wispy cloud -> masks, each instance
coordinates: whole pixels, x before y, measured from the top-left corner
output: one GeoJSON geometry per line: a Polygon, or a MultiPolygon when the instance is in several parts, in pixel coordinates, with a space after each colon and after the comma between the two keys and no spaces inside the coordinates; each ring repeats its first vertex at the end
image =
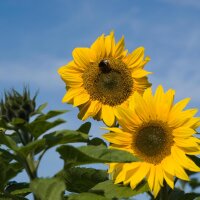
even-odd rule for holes
{"type": "Polygon", "coordinates": [[[48,57],[49,56],[43,56],[45,57],[40,57],[34,60],[28,61],[29,60],[18,61],[14,61],[0,62],[0,82],[7,85],[14,86],[17,84],[34,84],[36,87],[40,88],[40,87],[47,90],[56,90],[57,86],[61,86],[62,82],[57,72],[57,69],[62,65],[66,64],[67,60],[56,59],[48,57]]]}

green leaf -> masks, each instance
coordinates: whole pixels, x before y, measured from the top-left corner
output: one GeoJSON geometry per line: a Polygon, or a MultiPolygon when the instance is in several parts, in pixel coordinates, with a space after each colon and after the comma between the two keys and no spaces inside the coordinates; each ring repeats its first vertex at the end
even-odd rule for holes
{"type": "Polygon", "coordinates": [[[4,149],[0,149],[0,163],[2,161],[3,162],[7,162],[8,163],[12,161],[13,160],[18,160],[18,156],[9,152],[9,151],[4,149]]]}
{"type": "Polygon", "coordinates": [[[72,143],[77,142],[87,142],[88,138],[88,136],[87,134],[76,131],[70,130],[59,130],[61,131],[56,131],[52,133],[48,134],[47,134],[43,137],[46,141],[47,146],[50,147],[60,144],[72,143]]]}
{"type": "Polygon", "coordinates": [[[178,200],[193,200],[195,199],[198,200],[195,198],[200,197],[200,193],[187,193],[183,195],[178,198],[178,200]]]}
{"type": "Polygon", "coordinates": [[[101,163],[120,162],[133,162],[138,160],[138,159],[128,152],[114,149],[109,149],[102,145],[98,146],[84,146],[77,148],[76,148],[72,146],[66,145],[64,146],[58,147],[57,150],[61,156],[62,159],[68,164],[79,165],[83,164],[96,163],[101,163]]]}
{"type": "Polygon", "coordinates": [[[46,107],[48,104],[49,103],[45,103],[41,105],[37,108],[37,110],[31,114],[32,116],[38,114],[42,114],[42,112],[46,107]]]}
{"type": "Polygon", "coordinates": [[[25,146],[20,147],[18,151],[19,152],[24,154],[24,156],[28,155],[30,152],[34,152],[35,154],[39,153],[43,150],[61,144],[71,143],[78,142],[86,142],[88,139],[88,135],[86,134],[71,130],[59,130],[61,131],[56,131],[52,133],[47,134],[41,139],[36,140],[30,143],[25,146]]]}
{"type": "Polygon", "coordinates": [[[24,196],[28,195],[31,191],[29,187],[29,184],[27,183],[18,183],[14,181],[12,182],[10,182],[9,185],[6,186],[5,193],[9,193],[13,195],[20,195],[24,196]]]}
{"type": "Polygon", "coordinates": [[[31,182],[30,185],[31,191],[41,200],[62,200],[63,198],[63,193],[65,189],[65,185],[64,181],[59,178],[44,178],[46,179],[39,178],[41,179],[36,179],[31,182]]]}
{"type": "Polygon", "coordinates": [[[95,194],[91,193],[82,193],[80,194],[73,194],[69,196],[68,196],[67,200],[112,200],[110,199],[109,199],[100,195],[95,194]]]}
{"type": "Polygon", "coordinates": [[[26,123],[26,121],[24,119],[20,118],[14,118],[11,123],[13,126],[21,125],[22,124],[26,123]]]}
{"type": "Polygon", "coordinates": [[[37,138],[41,135],[45,133],[47,131],[63,123],[65,123],[65,121],[61,119],[58,119],[52,122],[44,121],[42,120],[34,121],[26,126],[26,127],[32,135],[36,138],[37,138]]]}
{"type": "Polygon", "coordinates": [[[44,121],[57,116],[65,113],[69,111],[63,110],[54,110],[52,111],[47,112],[49,113],[39,115],[35,120],[36,121],[44,121]]]}
{"type": "Polygon", "coordinates": [[[22,171],[23,167],[18,163],[11,163],[5,162],[2,160],[0,160],[0,181],[1,179],[0,184],[0,190],[3,190],[8,181],[13,178],[19,173],[22,171]]]}
{"type": "Polygon", "coordinates": [[[91,123],[89,122],[85,122],[87,123],[82,124],[77,131],[78,131],[88,134],[91,128],[91,123]]]}
{"type": "Polygon", "coordinates": [[[24,158],[25,157],[31,152],[34,152],[35,155],[40,152],[46,148],[46,143],[45,139],[39,139],[41,140],[36,140],[30,143],[29,143],[25,146],[20,147],[17,152],[23,154],[24,158]]]}
{"type": "Polygon", "coordinates": [[[0,194],[0,200],[29,200],[27,198],[19,196],[17,196],[9,194],[0,194]]]}
{"type": "Polygon", "coordinates": [[[169,200],[173,200],[177,199],[177,200],[183,196],[184,195],[184,191],[183,191],[179,189],[175,188],[174,191],[173,189],[169,196],[169,200]]]}
{"type": "Polygon", "coordinates": [[[5,145],[14,151],[16,151],[18,148],[16,143],[15,142],[10,136],[3,133],[0,133],[0,144],[4,144],[5,145]]]}
{"type": "Polygon", "coordinates": [[[126,198],[134,196],[145,192],[149,191],[149,189],[148,184],[143,182],[144,183],[139,184],[136,188],[137,189],[132,190],[129,186],[124,186],[121,184],[114,184],[113,181],[109,180],[106,181],[98,184],[89,191],[94,192],[95,192],[99,194],[103,194],[105,197],[110,198],[126,198]]]}
{"type": "Polygon", "coordinates": [[[2,128],[5,129],[7,129],[7,126],[4,120],[0,118],[0,130],[2,130],[2,128]]]}
{"type": "Polygon", "coordinates": [[[91,168],[82,168],[76,167],[78,168],[69,168],[61,171],[58,175],[64,178],[66,186],[68,191],[77,193],[86,192],[97,184],[97,183],[102,182],[106,180],[108,180],[108,176],[107,171],[103,170],[98,170],[91,168]]]}
{"type": "Polygon", "coordinates": [[[193,190],[197,188],[198,187],[200,187],[200,183],[198,179],[197,178],[194,178],[190,179],[190,181],[188,183],[193,190]]]}
{"type": "Polygon", "coordinates": [[[200,167],[200,158],[196,156],[190,155],[189,157],[194,161],[196,165],[200,167]]]}
{"type": "Polygon", "coordinates": [[[88,141],[87,145],[88,143],[88,145],[92,145],[96,146],[101,145],[107,146],[104,140],[103,140],[99,138],[96,137],[88,141]]]}

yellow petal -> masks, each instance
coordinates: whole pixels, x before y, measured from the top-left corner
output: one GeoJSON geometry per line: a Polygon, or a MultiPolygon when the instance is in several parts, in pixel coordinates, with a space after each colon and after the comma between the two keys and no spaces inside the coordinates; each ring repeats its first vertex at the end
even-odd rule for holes
{"type": "Polygon", "coordinates": [[[200,126],[199,121],[200,123],[200,117],[195,117],[188,120],[188,121],[184,123],[185,128],[186,127],[189,127],[193,129],[195,129],[199,127],[200,126]]]}
{"type": "Polygon", "coordinates": [[[95,52],[96,58],[97,60],[103,57],[105,57],[106,52],[105,47],[105,37],[103,33],[100,37],[98,37],[96,41],[91,45],[91,49],[95,52]]]}
{"type": "Polygon", "coordinates": [[[85,93],[85,90],[82,88],[69,88],[67,91],[67,92],[63,98],[62,101],[63,103],[71,101],[73,98],[82,93],[85,93]]]}
{"type": "Polygon", "coordinates": [[[142,97],[141,95],[136,92],[134,94],[135,110],[139,118],[144,122],[149,122],[151,112],[150,114],[150,112],[149,107],[142,97]]]}
{"type": "Polygon", "coordinates": [[[180,112],[186,107],[190,100],[190,98],[186,98],[182,100],[175,104],[172,109],[171,112],[174,113],[180,112]]]}
{"type": "Polygon", "coordinates": [[[67,85],[67,86],[72,87],[81,87],[83,84],[82,75],[83,71],[82,71],[76,67],[74,63],[71,62],[69,62],[73,64],[70,64],[66,65],[59,68],[58,72],[62,79],[67,85]]]}
{"type": "Polygon", "coordinates": [[[163,186],[163,171],[161,165],[159,164],[160,165],[156,165],[156,175],[159,182],[160,186],[163,186]]]}
{"type": "Polygon", "coordinates": [[[98,112],[101,107],[100,103],[97,101],[92,101],[87,103],[82,107],[80,107],[80,111],[78,117],[83,120],[85,120],[90,116],[95,116],[98,112]]]}
{"type": "Polygon", "coordinates": [[[156,110],[155,105],[153,99],[152,90],[151,88],[147,88],[144,93],[143,96],[143,97],[145,101],[148,106],[149,112],[149,116],[151,119],[152,120],[156,120],[156,115],[155,108],[156,110]]]}
{"type": "Polygon", "coordinates": [[[174,129],[173,128],[172,134],[177,137],[189,137],[196,133],[196,131],[191,128],[182,126],[183,127],[181,127],[174,129]]]}
{"type": "Polygon", "coordinates": [[[80,93],[78,96],[74,97],[74,101],[73,106],[78,106],[87,102],[88,100],[89,102],[90,96],[89,94],[85,92],[86,93],[80,93]]]}
{"type": "Polygon", "coordinates": [[[174,146],[173,148],[172,146],[172,155],[175,161],[176,159],[178,163],[179,162],[181,166],[191,171],[199,172],[200,170],[200,169],[192,160],[188,158],[182,150],[174,146]]]}
{"type": "Polygon", "coordinates": [[[163,170],[172,175],[174,175],[174,167],[172,163],[173,163],[172,157],[171,156],[167,156],[161,163],[163,170]]]}
{"type": "Polygon", "coordinates": [[[134,111],[133,111],[129,109],[119,108],[115,110],[115,114],[116,116],[119,120],[118,120],[120,125],[125,131],[130,132],[135,131],[135,128],[139,126],[142,122],[139,118],[134,111]]]}
{"type": "Polygon", "coordinates": [[[115,48],[113,57],[114,56],[116,58],[120,58],[122,56],[123,58],[122,54],[124,50],[125,43],[124,42],[124,35],[116,45],[115,48]]]}
{"type": "Polygon", "coordinates": [[[165,171],[163,171],[163,176],[168,185],[173,189],[174,189],[174,176],[170,174],[165,171]]]}
{"type": "Polygon", "coordinates": [[[148,185],[149,185],[151,191],[153,191],[153,189],[155,178],[155,172],[156,174],[154,165],[151,165],[150,168],[149,174],[147,176],[148,185]]]}
{"type": "Polygon", "coordinates": [[[112,32],[113,33],[105,37],[105,41],[106,55],[108,57],[110,57],[112,54],[113,44],[114,46],[113,41],[114,33],[112,32]]]}
{"type": "Polygon", "coordinates": [[[124,145],[128,145],[132,144],[132,135],[128,133],[124,132],[120,133],[114,132],[110,133],[108,133],[103,135],[104,138],[110,142],[115,144],[124,145]]]}
{"type": "Polygon", "coordinates": [[[133,175],[131,180],[130,183],[131,188],[134,189],[138,184],[139,183],[143,180],[149,171],[150,169],[150,165],[148,163],[142,162],[141,166],[139,167],[136,173],[133,174],[135,175],[133,175]]]}
{"type": "Polygon", "coordinates": [[[109,126],[112,126],[113,125],[115,121],[115,117],[114,113],[113,108],[107,105],[103,105],[102,108],[102,118],[105,124],[109,126]]]}
{"type": "Polygon", "coordinates": [[[200,141],[199,139],[194,137],[184,138],[180,138],[176,137],[175,139],[174,137],[174,140],[177,146],[184,147],[199,147],[199,144],[198,144],[200,141]]]}
{"type": "Polygon", "coordinates": [[[90,56],[89,58],[90,53],[90,49],[88,48],[75,48],[72,53],[74,60],[75,63],[80,67],[85,69],[88,65],[89,67],[90,60],[90,56]]]}
{"type": "Polygon", "coordinates": [[[160,182],[159,174],[157,170],[157,166],[156,168],[155,172],[156,170],[155,175],[155,179],[154,183],[153,192],[154,197],[156,197],[158,195],[158,191],[159,192],[161,187],[160,182]]]}
{"type": "Polygon", "coordinates": [[[125,58],[124,60],[128,67],[131,68],[136,67],[140,64],[144,57],[144,47],[140,47],[136,49],[125,58]]]}
{"type": "Polygon", "coordinates": [[[141,78],[147,76],[149,74],[151,74],[151,72],[149,72],[143,69],[138,68],[138,69],[133,71],[132,73],[132,77],[135,78],[141,78]]]}

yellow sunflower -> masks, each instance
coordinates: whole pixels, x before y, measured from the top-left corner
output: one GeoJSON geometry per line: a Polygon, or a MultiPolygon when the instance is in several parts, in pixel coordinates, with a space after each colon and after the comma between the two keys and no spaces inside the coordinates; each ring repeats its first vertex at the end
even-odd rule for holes
{"type": "Polygon", "coordinates": [[[151,59],[148,57],[144,58],[144,47],[139,47],[131,53],[126,52],[124,42],[124,37],[121,38],[118,43],[115,43],[114,34],[112,31],[108,36],[101,35],[91,46],[90,48],[75,48],[73,51],[73,60],[66,65],[61,67],[58,72],[66,85],[67,92],[63,98],[63,102],[67,102],[79,107],[80,111],[78,115],[80,119],[84,120],[91,116],[98,120],[102,119],[106,125],[111,126],[115,123],[115,110],[121,107],[127,106],[129,100],[135,91],[141,93],[152,84],[150,84],[147,79],[147,75],[151,73],[144,70],[144,65],[151,59]]]}
{"type": "Polygon", "coordinates": [[[116,183],[130,184],[130,188],[134,189],[142,180],[146,178],[147,182],[155,197],[156,197],[165,180],[168,185],[173,189],[174,187],[174,178],[175,176],[183,180],[189,181],[189,178],[185,171],[185,169],[196,172],[200,172],[200,168],[186,155],[196,155],[200,153],[199,139],[193,136],[196,132],[195,129],[200,126],[200,118],[194,116],[198,109],[193,109],[183,110],[188,103],[190,99],[187,98],[175,104],[173,103],[175,91],[171,89],[164,93],[162,86],[159,86],[153,97],[151,88],[149,88],[144,92],[143,96],[136,92],[130,104],[131,109],[126,109],[122,108],[118,109],[117,117],[121,128],[105,128],[112,131],[104,135],[104,138],[111,142],[111,148],[116,148],[130,152],[139,158],[141,161],[130,163],[111,163],[109,167],[109,171],[116,183]]]}

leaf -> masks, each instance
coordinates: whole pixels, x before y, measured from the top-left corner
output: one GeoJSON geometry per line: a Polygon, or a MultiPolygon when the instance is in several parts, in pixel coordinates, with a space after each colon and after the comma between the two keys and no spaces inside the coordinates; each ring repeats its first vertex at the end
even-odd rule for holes
{"type": "Polygon", "coordinates": [[[0,184],[0,189],[3,190],[8,181],[13,178],[19,173],[21,172],[23,168],[20,164],[15,162],[16,163],[12,163],[4,162],[4,160],[0,160],[0,181],[1,179],[0,184]]]}
{"type": "Polygon", "coordinates": [[[34,152],[35,154],[39,153],[43,150],[61,144],[71,143],[76,142],[86,142],[88,139],[88,135],[76,131],[70,130],[59,130],[61,131],[56,131],[52,133],[47,134],[41,139],[36,140],[26,145],[19,148],[18,152],[22,153],[26,156],[27,155],[31,152],[34,152]]]}
{"type": "Polygon", "coordinates": [[[0,144],[4,144],[5,145],[14,151],[16,151],[18,148],[16,143],[15,142],[10,136],[3,133],[0,133],[0,144]]]}
{"type": "Polygon", "coordinates": [[[110,199],[109,199],[100,195],[95,194],[91,193],[82,193],[78,194],[73,194],[68,197],[67,200],[112,200],[110,199]]]}
{"type": "Polygon", "coordinates": [[[198,197],[200,197],[200,193],[187,193],[183,195],[178,198],[178,200],[193,200],[197,198],[198,197]]]}
{"type": "Polygon", "coordinates": [[[49,103],[45,103],[41,105],[37,108],[37,110],[31,114],[32,116],[38,114],[42,114],[42,112],[46,107],[48,104],[49,103]]]}
{"type": "Polygon", "coordinates": [[[12,161],[14,158],[14,160],[18,160],[18,156],[11,153],[7,150],[3,149],[0,149],[0,162],[2,159],[3,162],[7,162],[8,163],[12,161]]]}
{"type": "Polygon", "coordinates": [[[61,119],[58,119],[52,122],[44,121],[42,120],[34,121],[26,126],[26,127],[32,135],[36,138],[37,138],[41,135],[45,133],[47,131],[63,123],[65,123],[65,121],[61,119]]]}
{"type": "Polygon", "coordinates": [[[9,183],[10,184],[6,186],[5,192],[8,193],[12,194],[13,195],[20,195],[24,196],[28,195],[31,191],[29,187],[29,184],[27,183],[18,183],[14,181],[13,181],[9,183]]]}
{"type": "Polygon", "coordinates": [[[177,199],[177,200],[183,196],[184,195],[184,191],[183,191],[179,189],[175,188],[174,191],[173,189],[169,196],[169,200],[173,200],[177,199]]]}
{"type": "Polygon", "coordinates": [[[27,122],[23,119],[21,118],[14,118],[11,123],[13,126],[21,125],[27,122]]]}
{"type": "Polygon", "coordinates": [[[60,200],[64,199],[61,197],[64,195],[62,195],[65,189],[65,185],[64,181],[59,178],[39,178],[41,179],[36,179],[31,182],[30,184],[30,188],[33,193],[41,200],[60,200]]]}
{"type": "Polygon", "coordinates": [[[57,116],[65,113],[69,111],[63,110],[54,110],[52,111],[47,112],[49,113],[39,115],[35,120],[36,121],[44,121],[57,116]]]}
{"type": "Polygon", "coordinates": [[[133,162],[138,160],[138,159],[128,152],[114,149],[109,149],[102,145],[98,146],[84,146],[77,148],[76,148],[72,146],[67,145],[59,147],[58,146],[57,150],[66,163],[76,165],[94,163],[101,163],[120,162],[133,162]]]}
{"type": "Polygon", "coordinates": [[[90,145],[99,146],[97,145],[102,145],[107,146],[106,143],[101,139],[96,137],[94,138],[90,140],[89,140],[87,144],[90,145]]]}
{"type": "Polygon", "coordinates": [[[194,161],[196,165],[200,167],[200,158],[196,156],[190,155],[188,156],[194,161]]]}
{"type": "Polygon", "coordinates": [[[77,131],[78,131],[88,134],[91,128],[91,122],[87,122],[83,124],[82,124],[77,131]]]}
{"type": "Polygon", "coordinates": [[[56,131],[52,133],[48,134],[43,137],[46,141],[47,146],[50,147],[60,144],[72,143],[77,142],[87,142],[88,138],[88,135],[77,131],[69,130],[59,130],[61,131],[56,131]]]}
{"type": "Polygon", "coordinates": [[[108,180],[108,176],[107,171],[103,170],[98,170],[91,168],[82,168],[76,167],[78,168],[69,168],[61,171],[58,175],[64,178],[66,186],[68,191],[77,193],[86,192],[97,184],[97,183],[102,182],[106,180],[108,180]]]}
{"type": "Polygon", "coordinates": [[[13,195],[9,194],[0,194],[0,200],[29,200],[27,198],[13,195]]]}
{"type": "Polygon", "coordinates": [[[20,147],[17,152],[23,154],[24,158],[25,157],[31,152],[34,152],[35,155],[40,152],[46,148],[46,143],[45,139],[39,139],[41,140],[36,140],[30,143],[29,143],[25,146],[20,147]]]}
{"type": "Polygon", "coordinates": [[[136,189],[132,190],[129,186],[124,186],[121,184],[114,184],[113,181],[109,180],[103,182],[98,184],[89,191],[94,192],[100,194],[100,193],[106,197],[109,198],[126,198],[134,196],[145,192],[149,191],[149,188],[147,183],[142,183],[137,186],[136,189]]]}
{"type": "Polygon", "coordinates": [[[198,187],[200,187],[200,183],[198,179],[197,178],[194,178],[190,179],[190,181],[188,183],[193,190],[197,188],[198,187]]]}

